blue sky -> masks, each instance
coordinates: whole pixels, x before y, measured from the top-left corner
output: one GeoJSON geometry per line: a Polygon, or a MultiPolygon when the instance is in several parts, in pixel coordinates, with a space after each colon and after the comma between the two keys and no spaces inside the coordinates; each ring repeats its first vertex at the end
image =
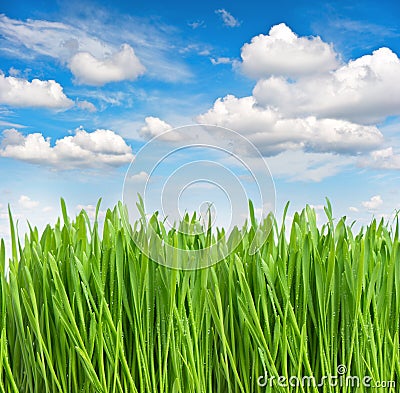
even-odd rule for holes
{"type": "Polygon", "coordinates": [[[105,1],[33,2],[17,0],[0,5],[0,237],[8,237],[6,209],[8,202],[22,224],[26,218],[38,226],[56,220],[60,196],[65,198],[72,214],[84,206],[91,211],[99,198],[103,197],[103,208],[112,206],[121,196],[124,177],[130,161],[148,139],[169,128],[200,122],[227,127],[241,133],[259,148],[270,168],[276,185],[278,216],[287,200],[291,201],[292,211],[308,204],[314,205],[322,220],[322,208],[325,196],[330,198],[337,216],[345,215],[363,225],[373,216],[390,218],[399,207],[400,143],[400,29],[398,25],[400,6],[397,1],[327,2],[292,1],[282,2],[171,2],[113,2],[112,7],[105,1]]]}

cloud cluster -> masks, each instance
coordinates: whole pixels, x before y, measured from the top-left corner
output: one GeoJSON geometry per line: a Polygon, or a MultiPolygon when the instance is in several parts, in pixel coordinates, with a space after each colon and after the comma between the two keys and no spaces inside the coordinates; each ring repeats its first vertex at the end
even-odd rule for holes
{"type": "Polygon", "coordinates": [[[377,195],[372,197],[371,196],[370,200],[361,202],[363,207],[364,207],[370,211],[376,211],[383,203],[382,197],[379,195],[377,195]]]}
{"type": "Polygon", "coordinates": [[[366,55],[341,66],[333,71],[309,77],[300,78],[293,82],[286,79],[281,76],[273,76],[269,78],[259,80],[253,90],[253,94],[258,104],[264,107],[271,106],[279,108],[286,116],[313,115],[323,118],[343,119],[364,124],[370,124],[380,122],[388,116],[398,114],[400,106],[400,58],[388,48],[381,48],[370,55],[366,55]]]}
{"type": "Polygon", "coordinates": [[[3,132],[3,137],[1,141],[0,157],[5,157],[12,158],[31,163],[54,167],[60,170],[92,168],[98,168],[108,166],[120,166],[129,163],[133,158],[131,147],[126,144],[122,137],[109,130],[99,129],[91,133],[87,132],[83,129],[77,129],[75,135],[62,138],[55,141],[52,146],[50,138],[46,138],[40,133],[33,133],[26,136],[14,129],[8,129],[3,132]]]}
{"type": "MultiPolygon", "coordinates": [[[[381,48],[368,55],[344,63],[331,45],[322,41],[320,37],[298,37],[285,23],[271,27],[268,35],[259,35],[242,47],[240,67],[245,74],[257,80],[251,96],[239,97],[230,94],[216,100],[210,109],[195,118],[198,123],[222,126],[236,131],[250,139],[267,159],[274,174],[292,180],[302,180],[319,181],[342,170],[350,165],[358,164],[384,169],[400,169],[400,158],[391,148],[383,149],[385,145],[384,137],[377,124],[389,116],[400,114],[400,58],[388,48],[381,48]]],[[[142,136],[150,138],[171,127],[159,118],[146,118],[146,124],[142,129],[142,136]]],[[[214,59],[214,64],[220,63],[214,59]]]]}
{"type": "Polygon", "coordinates": [[[381,149],[384,144],[384,137],[377,125],[389,116],[400,114],[400,58],[388,48],[380,48],[372,53],[344,63],[330,44],[323,42],[320,37],[299,37],[284,23],[272,27],[267,35],[258,35],[242,47],[240,69],[247,75],[257,79],[251,96],[237,97],[229,94],[222,98],[218,98],[210,109],[196,118],[199,123],[213,124],[229,128],[241,133],[250,139],[261,151],[265,156],[281,155],[287,151],[302,151],[306,153],[326,153],[347,156],[361,155],[363,164],[380,168],[391,169],[400,167],[399,159],[392,149],[381,149]]]}
{"type": "Polygon", "coordinates": [[[64,94],[62,86],[53,80],[43,81],[38,79],[34,79],[30,82],[27,80],[10,76],[6,77],[4,74],[0,73],[0,104],[4,104],[12,106],[23,107],[41,107],[53,109],[68,109],[74,105],[73,101],[71,100],[64,94]]]}
{"type": "Polygon", "coordinates": [[[110,23],[110,19],[102,20],[101,13],[97,13],[97,17],[91,18],[90,23],[79,18],[71,19],[69,23],[45,21],[36,19],[18,20],[0,14],[0,51],[18,58],[33,58],[39,56],[48,56],[70,67],[76,79],[82,83],[86,83],[98,85],[118,80],[123,76],[130,80],[142,74],[145,67],[149,75],[159,80],[178,81],[189,78],[191,74],[186,65],[171,56],[171,48],[177,45],[176,36],[172,42],[173,29],[160,23],[150,24],[142,19],[130,17],[126,18],[118,18],[116,22],[110,23]],[[94,65],[96,75],[92,78],[88,73],[87,68],[88,64],[94,65]],[[127,71],[128,64],[133,70],[127,71]],[[121,48],[121,41],[126,43],[121,48]]]}
{"type": "Polygon", "coordinates": [[[21,50],[21,46],[36,54],[48,56],[58,59],[69,68],[78,83],[90,85],[100,86],[110,82],[115,82],[125,80],[134,80],[146,70],[131,46],[124,43],[118,51],[116,45],[108,43],[77,28],[64,23],[34,20],[21,21],[9,18],[4,15],[0,15],[0,32],[7,40],[6,45],[13,42],[13,47],[8,48],[8,52],[15,52],[14,56],[26,56],[26,51],[21,50]]]}
{"type": "Polygon", "coordinates": [[[74,55],[69,62],[69,68],[75,77],[77,82],[81,84],[100,86],[110,82],[117,82],[125,80],[133,80],[144,73],[145,69],[135,53],[132,47],[127,44],[123,44],[120,51],[114,53],[110,56],[103,59],[97,58],[88,52],[79,52],[74,55]]]}
{"type": "Polygon", "coordinates": [[[260,150],[266,156],[277,154],[286,150],[295,150],[302,149],[317,152],[356,153],[371,150],[380,145],[384,138],[376,126],[360,125],[343,120],[326,118],[319,119],[314,116],[298,117],[286,117],[277,108],[259,106],[254,97],[237,98],[231,94],[222,99],[218,99],[209,111],[197,117],[197,122],[205,124],[213,124],[235,130],[250,139],[260,150]]]}

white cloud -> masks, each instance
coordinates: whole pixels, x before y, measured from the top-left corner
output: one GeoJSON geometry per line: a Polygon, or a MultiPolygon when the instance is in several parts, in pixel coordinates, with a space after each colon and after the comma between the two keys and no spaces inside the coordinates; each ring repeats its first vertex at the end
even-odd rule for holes
{"type": "Polygon", "coordinates": [[[109,130],[99,129],[91,133],[87,132],[83,129],[77,129],[75,135],[56,140],[53,147],[50,143],[50,138],[46,138],[40,133],[29,134],[25,136],[13,129],[3,131],[3,138],[1,142],[0,157],[6,157],[41,165],[51,166],[61,170],[74,169],[95,168],[107,166],[120,166],[129,163],[133,158],[132,150],[125,142],[122,137],[109,130]]]}
{"type": "Polygon", "coordinates": [[[21,195],[18,201],[19,205],[24,209],[32,209],[38,206],[39,204],[39,202],[32,200],[28,196],[24,195],[21,195]]]}
{"type": "Polygon", "coordinates": [[[359,162],[361,166],[366,167],[370,167],[376,169],[396,170],[400,170],[400,154],[395,153],[392,147],[374,151],[370,153],[369,157],[361,159],[359,162]]]}
{"type": "Polygon", "coordinates": [[[252,38],[251,43],[246,43],[242,48],[241,54],[242,60],[242,68],[245,74],[258,79],[271,76],[271,75],[295,78],[308,75],[313,75],[330,71],[338,67],[337,55],[330,44],[325,43],[318,37],[299,37],[287,26],[283,23],[272,27],[267,35],[261,34],[252,38]]]}
{"type": "Polygon", "coordinates": [[[97,110],[96,106],[92,103],[86,100],[81,100],[83,101],[77,101],[76,103],[77,107],[78,107],[83,110],[86,110],[93,113],[94,112],[98,111],[97,110]]]}
{"type": "Polygon", "coordinates": [[[198,54],[200,56],[206,56],[210,55],[212,47],[209,45],[204,44],[200,43],[191,43],[179,49],[179,53],[183,54],[192,53],[198,54]]]}
{"type": "Polygon", "coordinates": [[[0,126],[16,128],[26,128],[27,126],[20,124],[7,121],[4,121],[0,120],[0,126]]]}
{"type": "Polygon", "coordinates": [[[1,141],[1,146],[3,147],[10,146],[14,146],[22,144],[24,141],[24,136],[17,130],[13,128],[9,129],[7,129],[3,131],[3,138],[1,141]]]}
{"type": "Polygon", "coordinates": [[[43,107],[53,109],[66,109],[71,107],[75,104],[64,94],[62,86],[53,80],[43,81],[38,79],[34,79],[30,82],[27,80],[10,76],[6,77],[4,74],[0,73],[0,104],[4,104],[12,106],[23,107],[43,107]]]}
{"type": "Polygon", "coordinates": [[[286,116],[313,115],[320,117],[345,119],[363,124],[374,123],[384,120],[387,116],[400,114],[400,60],[397,55],[387,48],[381,48],[370,55],[365,55],[344,65],[332,72],[299,79],[295,82],[289,81],[281,77],[273,77],[258,81],[254,89],[253,94],[259,104],[265,107],[269,106],[278,107],[286,116]]]}
{"type": "Polygon", "coordinates": [[[217,58],[210,58],[210,60],[213,65],[226,64],[230,64],[234,61],[228,57],[219,57],[217,58]]]}
{"type": "Polygon", "coordinates": [[[4,15],[0,15],[0,33],[13,45],[9,47],[9,51],[14,51],[16,55],[27,56],[26,48],[36,54],[48,56],[65,61],[79,50],[83,51],[87,51],[95,55],[99,55],[103,54],[111,49],[110,47],[79,29],[70,25],[64,23],[30,19],[23,21],[10,18],[4,15]]]}
{"type": "Polygon", "coordinates": [[[377,195],[372,197],[371,196],[370,200],[361,202],[363,203],[361,204],[370,211],[374,211],[378,209],[383,203],[383,201],[380,195],[377,195]]]}
{"type": "Polygon", "coordinates": [[[146,139],[150,139],[159,135],[173,128],[172,127],[172,126],[157,117],[154,117],[150,116],[145,118],[145,124],[140,130],[140,135],[146,139]]]}
{"type": "MultiPolygon", "coordinates": [[[[175,35],[175,29],[161,23],[149,24],[146,20],[132,17],[120,17],[111,19],[108,11],[106,20],[102,19],[102,13],[96,8],[88,24],[88,19],[76,18],[69,18],[67,23],[29,19],[25,21],[9,18],[4,15],[0,15],[0,35],[3,39],[0,51],[14,57],[31,59],[40,56],[48,56],[57,60],[66,65],[78,53],[88,53],[100,62],[111,57],[120,50],[121,39],[135,49],[136,55],[148,70],[148,74],[158,80],[179,81],[185,80],[191,77],[191,73],[187,66],[179,59],[171,55],[171,48],[176,48],[180,43],[175,35]]],[[[78,55],[78,60],[85,62],[86,58],[82,60],[78,55]]]]}
{"type": "Polygon", "coordinates": [[[69,62],[69,68],[74,75],[78,83],[99,86],[103,85],[110,82],[116,82],[126,80],[133,80],[144,73],[145,69],[135,53],[132,47],[125,43],[119,51],[104,59],[95,57],[88,52],[79,52],[73,56],[69,62]]]}
{"type": "Polygon", "coordinates": [[[219,9],[215,11],[215,13],[220,15],[223,21],[224,25],[231,28],[240,26],[241,22],[239,22],[238,18],[237,20],[234,16],[224,9],[219,9]]]}
{"type": "Polygon", "coordinates": [[[195,30],[196,29],[201,27],[204,28],[206,27],[204,20],[198,20],[200,21],[189,22],[188,25],[189,26],[193,29],[195,30]]]}
{"type": "Polygon", "coordinates": [[[142,183],[147,181],[149,179],[149,175],[147,172],[143,171],[142,171],[138,173],[129,177],[129,180],[134,182],[138,182],[142,183]]]}
{"type": "Polygon", "coordinates": [[[283,151],[302,148],[318,152],[331,152],[350,153],[374,149],[382,143],[383,136],[376,127],[359,125],[342,120],[328,119],[318,119],[312,116],[288,118],[284,117],[277,109],[260,107],[254,97],[237,98],[231,94],[221,99],[217,99],[212,108],[207,112],[197,117],[197,122],[205,124],[213,124],[232,129],[249,138],[260,150],[265,155],[272,155],[283,151]]]}
{"type": "Polygon", "coordinates": [[[359,212],[359,209],[357,207],[351,206],[349,207],[349,211],[354,212],[359,212]]]}
{"type": "MultiPolygon", "coordinates": [[[[84,97],[90,100],[95,100],[98,102],[101,109],[105,109],[106,105],[113,106],[124,106],[125,108],[129,108],[133,106],[133,96],[132,92],[129,92],[129,89],[125,91],[121,90],[111,91],[102,91],[99,89],[90,89],[92,88],[85,89],[81,87],[79,90],[80,97],[84,97]]],[[[76,103],[79,105],[80,100],[76,103]]]]}
{"type": "Polygon", "coordinates": [[[9,75],[16,77],[18,77],[20,74],[21,73],[20,70],[17,69],[13,67],[10,67],[9,72],[8,70],[9,75]]]}

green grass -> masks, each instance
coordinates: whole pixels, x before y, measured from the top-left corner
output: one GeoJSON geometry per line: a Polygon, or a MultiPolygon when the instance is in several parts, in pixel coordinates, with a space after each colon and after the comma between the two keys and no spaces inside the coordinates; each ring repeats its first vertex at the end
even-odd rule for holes
{"type": "MultiPolygon", "coordinates": [[[[191,249],[216,242],[215,236],[223,237],[223,231],[201,237],[182,236],[176,230],[167,233],[155,215],[147,225],[137,225],[134,230],[127,224],[126,212],[121,204],[107,211],[102,232],[96,220],[92,225],[84,210],[71,222],[62,201],[63,218],[53,227],[47,226],[41,235],[35,227],[22,239],[18,239],[11,216],[12,251],[7,275],[4,240],[0,247],[0,392],[210,392],[397,392],[398,387],[388,389],[338,386],[310,387],[260,387],[257,382],[259,376],[314,376],[317,382],[323,375],[336,375],[338,365],[346,365],[348,376],[370,376],[373,383],[400,379],[399,333],[400,307],[400,259],[398,222],[393,228],[375,220],[358,234],[354,234],[343,218],[333,222],[330,205],[326,206],[327,222],[322,228],[317,228],[315,212],[308,207],[295,215],[290,230],[275,223],[262,248],[252,256],[249,250],[256,229],[267,231],[270,220],[259,224],[252,220],[249,226],[233,232],[232,236],[244,236],[237,249],[227,258],[210,268],[193,271],[174,270],[151,261],[136,246],[131,236],[146,238],[148,225],[152,225],[166,242],[191,249]]],[[[158,245],[157,252],[163,254],[162,244],[149,242],[158,245]]],[[[184,220],[188,224],[192,218],[186,216],[184,220]]]]}

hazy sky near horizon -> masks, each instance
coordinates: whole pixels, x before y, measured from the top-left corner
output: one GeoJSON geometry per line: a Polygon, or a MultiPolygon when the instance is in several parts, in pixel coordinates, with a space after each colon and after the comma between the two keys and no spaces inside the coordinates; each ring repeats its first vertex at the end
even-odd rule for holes
{"type": "Polygon", "coordinates": [[[0,237],[8,237],[7,204],[11,205],[14,214],[22,222],[29,219],[35,226],[53,222],[59,213],[59,199],[64,196],[72,215],[84,207],[92,214],[97,200],[103,198],[102,210],[120,200],[125,173],[133,157],[148,140],[169,128],[196,123],[217,125],[237,131],[257,146],[269,166],[276,185],[278,216],[289,199],[292,212],[308,203],[315,207],[322,221],[325,196],[331,200],[336,217],[344,215],[364,225],[373,216],[389,219],[400,206],[400,26],[400,5],[397,1],[265,2],[259,1],[169,2],[155,1],[113,2],[112,8],[106,1],[24,1],[2,2],[0,9],[0,237]]]}

